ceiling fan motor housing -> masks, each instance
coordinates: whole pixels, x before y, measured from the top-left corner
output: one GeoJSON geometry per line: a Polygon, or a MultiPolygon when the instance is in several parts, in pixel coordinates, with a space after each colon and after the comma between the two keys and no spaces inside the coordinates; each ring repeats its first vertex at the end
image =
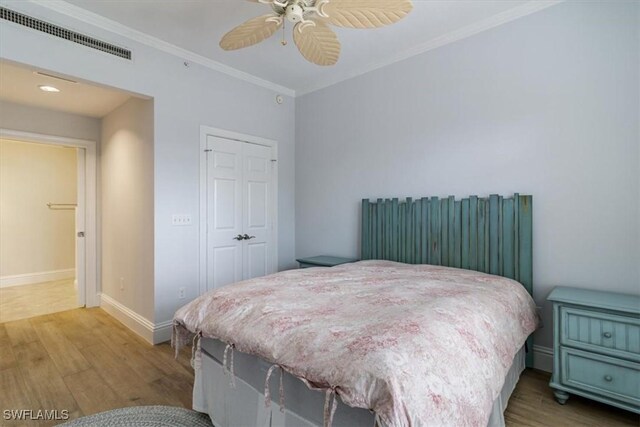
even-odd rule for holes
{"type": "Polygon", "coordinates": [[[300,22],[304,20],[304,10],[302,2],[293,2],[287,6],[285,10],[285,15],[288,21],[292,23],[296,23],[300,22]]]}

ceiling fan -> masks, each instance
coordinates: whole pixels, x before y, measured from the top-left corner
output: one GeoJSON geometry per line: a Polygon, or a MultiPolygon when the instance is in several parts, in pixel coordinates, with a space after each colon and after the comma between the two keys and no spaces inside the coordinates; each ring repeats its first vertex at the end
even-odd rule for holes
{"type": "MultiPolygon", "coordinates": [[[[271,6],[273,13],[254,18],[240,25],[224,35],[220,42],[221,48],[225,50],[236,50],[256,44],[270,37],[280,28],[284,29],[285,19],[295,25],[293,31],[294,42],[305,59],[317,65],[328,66],[336,64],[339,58],[341,46],[335,33],[327,24],[356,29],[375,28],[392,24],[404,18],[413,8],[411,0],[247,0],[271,6]]],[[[286,40],[281,43],[286,46],[286,40]]]]}

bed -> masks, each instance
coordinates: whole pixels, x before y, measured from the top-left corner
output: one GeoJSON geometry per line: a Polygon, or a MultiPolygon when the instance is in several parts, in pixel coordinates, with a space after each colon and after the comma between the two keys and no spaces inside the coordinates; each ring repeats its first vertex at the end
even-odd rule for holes
{"type": "Polygon", "coordinates": [[[362,257],[369,260],[333,267],[289,271],[224,287],[204,295],[179,310],[175,315],[173,344],[179,349],[193,337],[195,377],[193,409],[208,413],[216,426],[315,426],[504,425],[502,413],[525,364],[525,342],[538,325],[528,276],[530,269],[531,197],[516,195],[508,200],[495,195],[487,199],[436,199],[363,201],[362,257]],[[472,259],[476,270],[499,268],[501,275],[470,270],[472,259]],[[466,269],[442,266],[449,264],[466,269]]]}

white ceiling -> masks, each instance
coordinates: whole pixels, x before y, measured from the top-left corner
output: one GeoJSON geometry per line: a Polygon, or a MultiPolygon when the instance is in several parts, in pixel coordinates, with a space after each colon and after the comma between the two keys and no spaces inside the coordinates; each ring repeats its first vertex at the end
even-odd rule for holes
{"type": "Polygon", "coordinates": [[[332,67],[320,67],[306,62],[298,52],[291,39],[291,27],[287,28],[288,46],[281,46],[281,31],[261,44],[237,51],[225,52],[218,45],[219,40],[228,30],[253,17],[269,13],[269,6],[248,1],[236,0],[67,0],[68,3],[207,58],[301,93],[323,87],[387,64],[492,27],[556,3],[557,1],[495,0],[414,0],[414,9],[409,16],[395,25],[373,30],[359,30],[335,28],[343,47],[341,57],[337,65],[332,67]]]}
{"type": "Polygon", "coordinates": [[[5,62],[0,62],[0,99],[12,102],[60,111],[92,117],[101,118],[125,102],[131,96],[127,93],[75,81],[67,81],[38,74],[36,71],[52,75],[56,74],[41,70],[37,70],[19,66],[5,62]],[[56,93],[39,90],[39,85],[49,85],[57,88],[61,91],[56,93]]]}

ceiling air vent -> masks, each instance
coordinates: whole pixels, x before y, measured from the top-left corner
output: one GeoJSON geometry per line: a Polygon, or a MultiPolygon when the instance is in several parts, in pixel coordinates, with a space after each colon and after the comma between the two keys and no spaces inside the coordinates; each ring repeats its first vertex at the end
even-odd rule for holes
{"type": "Polygon", "coordinates": [[[49,23],[8,9],[0,6],[0,18],[8,21],[40,31],[48,34],[57,37],[104,52],[123,58],[130,60],[132,55],[131,51],[99,40],[49,23]]]}

